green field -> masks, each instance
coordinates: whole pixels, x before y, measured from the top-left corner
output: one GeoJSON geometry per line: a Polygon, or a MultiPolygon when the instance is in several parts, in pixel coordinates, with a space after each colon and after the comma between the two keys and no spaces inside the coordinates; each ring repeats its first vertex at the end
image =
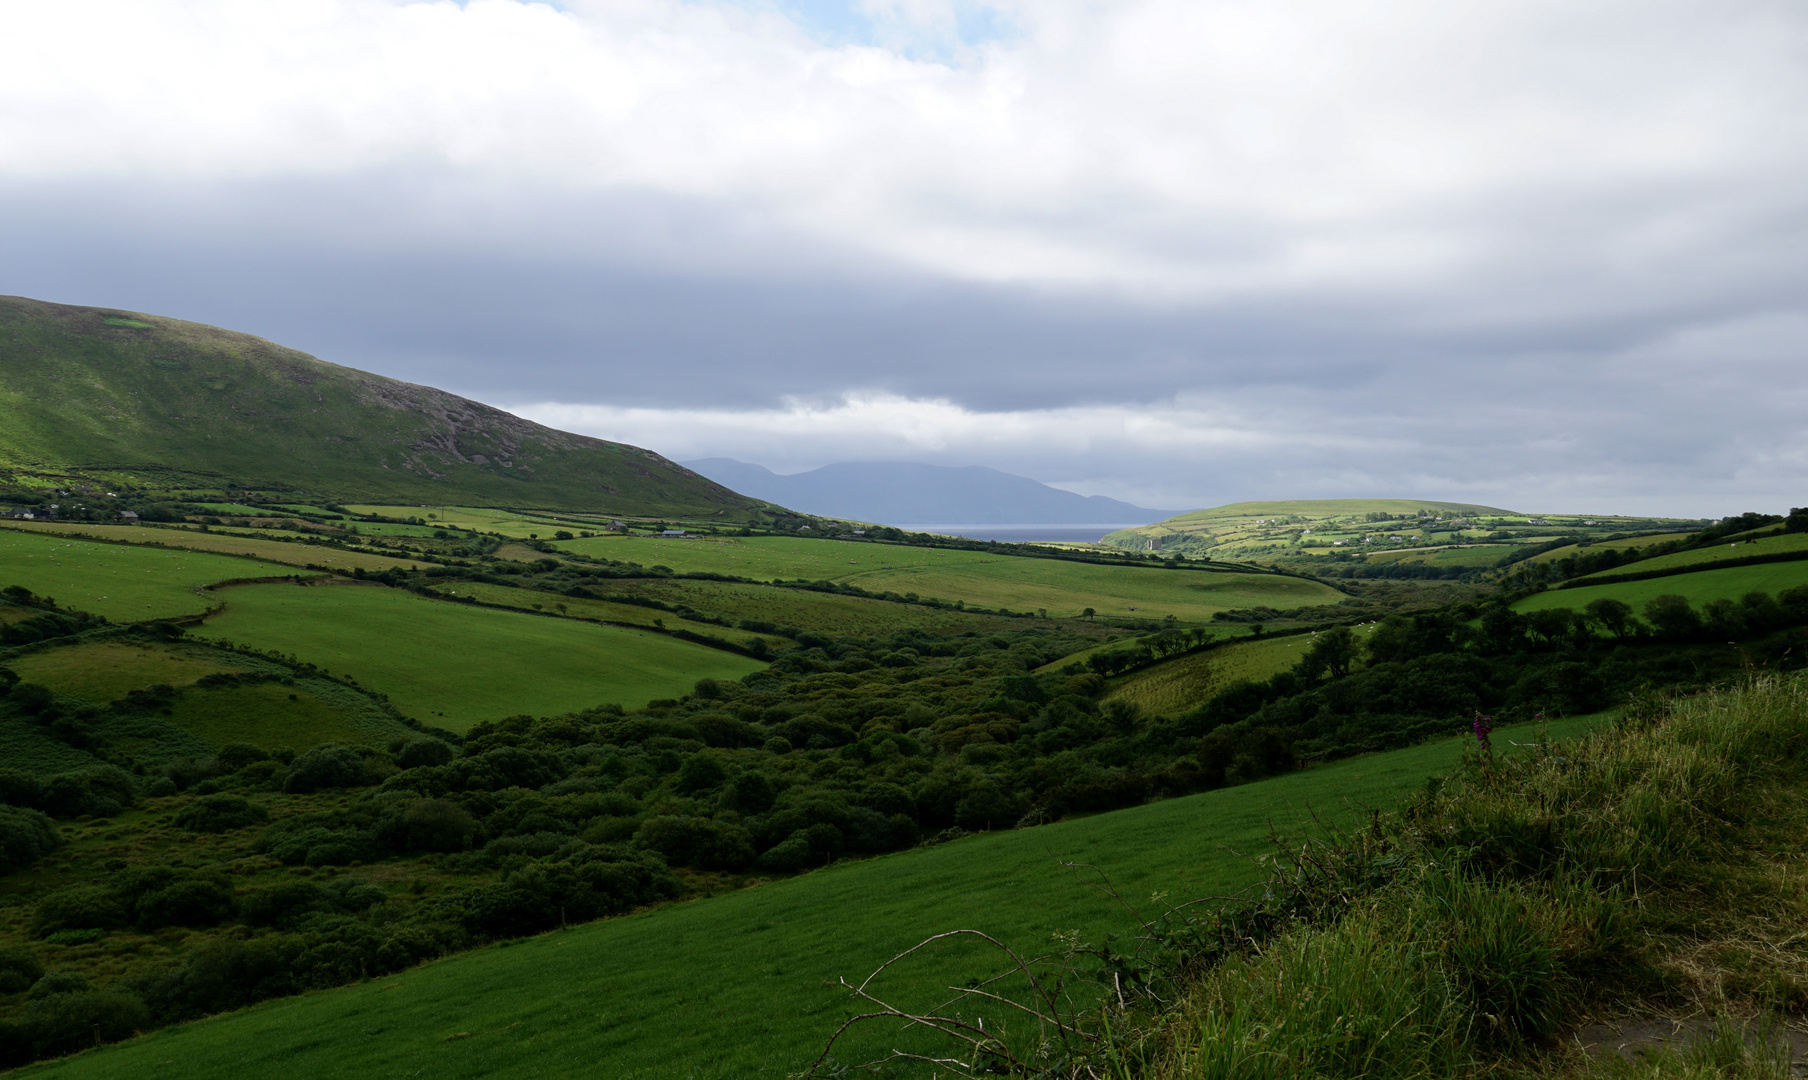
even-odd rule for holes
{"type": "MultiPolygon", "coordinates": [[[[1230,644],[1201,654],[1180,658],[1110,680],[1106,700],[1124,700],[1139,705],[1145,712],[1162,715],[1174,715],[1199,705],[1237,680],[1263,681],[1294,666],[1313,641],[1313,634],[1297,635],[1230,644]]],[[[1374,623],[1351,628],[1360,641],[1374,630],[1374,623]]]]}
{"type": "Polygon", "coordinates": [[[1724,542],[1688,551],[1678,552],[1602,571],[1576,580],[1586,582],[1592,579],[1622,574],[1699,567],[1706,568],[1727,560],[1801,552],[1808,556],[1808,533],[1777,533],[1754,538],[1747,541],[1724,542]]]}
{"type": "Polygon", "coordinates": [[[222,594],[227,606],[196,633],[295,655],[387,695],[404,714],[460,731],[479,721],[521,713],[551,715],[607,703],[638,707],[650,699],[682,695],[701,677],[736,679],[764,665],[743,657],[656,634],[426,599],[402,591],[376,587],[275,585],[237,588],[222,594]]]}
{"type": "Polygon", "coordinates": [[[167,704],[150,715],[111,716],[103,726],[109,738],[127,751],[154,763],[178,753],[207,753],[229,742],[302,751],[321,742],[348,742],[380,745],[411,732],[363,694],[323,678],[291,678],[287,684],[271,682],[232,686],[195,686],[196,681],[209,674],[257,672],[285,675],[289,672],[269,663],[189,642],[154,644],[130,640],[108,640],[29,652],[6,662],[25,681],[42,684],[60,696],[100,706],[125,697],[129,692],[163,684],[177,691],[167,704]]]}
{"type": "Polygon", "coordinates": [[[668,630],[685,629],[697,633],[740,641],[749,637],[746,632],[705,622],[689,620],[670,612],[636,605],[566,596],[562,594],[486,583],[461,581],[438,590],[452,596],[470,596],[482,603],[534,611],[554,612],[579,618],[654,628],[657,620],[668,630]]]}
{"type": "Polygon", "coordinates": [[[1073,617],[1089,606],[1100,615],[1160,618],[1170,614],[1187,621],[1205,620],[1217,611],[1258,606],[1290,608],[1345,600],[1345,595],[1315,581],[1272,575],[1170,570],[1144,566],[1115,566],[972,551],[895,546],[861,542],[768,537],[673,540],[639,537],[602,537],[561,542],[559,548],[587,555],[673,569],[730,574],[760,580],[831,580],[867,589],[1015,611],[1047,610],[1051,616],[1073,617]]]}
{"type": "MultiPolygon", "coordinates": [[[[40,535],[115,541],[151,549],[159,548],[252,557],[272,563],[286,564],[286,568],[262,571],[276,574],[293,573],[291,568],[317,565],[344,572],[357,568],[379,571],[391,568],[416,569],[428,565],[412,560],[271,539],[262,529],[256,537],[216,531],[202,532],[197,528],[154,528],[139,526],[28,523],[9,521],[0,526],[0,530],[40,535]]],[[[259,576],[256,572],[229,576],[259,576]]]]}
{"type": "Polygon", "coordinates": [[[19,585],[39,595],[49,595],[66,608],[87,611],[120,623],[201,614],[215,602],[193,590],[223,580],[293,574],[293,567],[252,560],[176,549],[97,543],[30,530],[0,529],[0,585],[19,585]]]}
{"type": "Polygon", "coordinates": [[[232,670],[214,650],[162,646],[134,641],[99,641],[29,653],[6,662],[23,680],[44,685],[58,694],[101,705],[124,696],[128,691],[162,683],[177,688],[188,686],[205,675],[232,670]]]}
{"type": "Polygon", "coordinates": [[[1658,596],[1668,594],[1682,595],[1697,607],[1714,599],[1736,600],[1753,590],[1773,594],[1808,583],[1808,560],[1723,568],[1629,582],[1551,590],[1532,595],[1514,604],[1514,610],[1524,612],[1557,608],[1568,608],[1579,611],[1595,598],[1610,597],[1631,605],[1636,611],[1658,596]]]}
{"type": "MultiPolygon", "coordinates": [[[[158,1075],[174,1061],[185,1078],[431,1076],[449,1078],[497,1077],[732,1078],[785,1075],[807,1063],[850,1009],[836,978],[859,979],[897,952],[930,934],[957,928],[981,928],[1031,953],[1047,948],[1051,932],[1079,929],[1090,941],[1129,925],[1124,911],[1092,886],[1090,873],[1061,865],[1069,860],[1097,867],[1144,911],[1151,892],[1167,891],[1172,901],[1233,890],[1258,880],[1271,823],[1297,835],[1314,811],[1327,822],[1349,821],[1453,763],[1466,738],[1342,762],[1254,784],[1032,829],[981,835],[949,844],[833,867],[788,880],[463,954],[382,980],[258,1006],[16,1073],[23,1077],[87,1078],[158,1075]]],[[[887,986],[900,1004],[929,1005],[946,998],[944,987],[997,966],[970,950],[954,950],[900,971],[887,986]]],[[[899,1045],[896,1029],[874,1027],[846,1047],[843,1060],[863,1060],[899,1045]]],[[[1536,732],[1502,729],[1495,738],[1502,750],[1536,732]]],[[[1584,721],[1569,721],[1552,734],[1580,731],[1584,721]]]]}
{"type": "Polygon", "coordinates": [[[675,605],[682,605],[738,624],[744,618],[826,634],[875,634],[917,629],[940,632],[989,632],[1004,628],[1021,628],[1022,623],[997,616],[867,598],[758,585],[681,579],[635,579],[609,582],[597,588],[612,593],[642,596],[675,605]]]}

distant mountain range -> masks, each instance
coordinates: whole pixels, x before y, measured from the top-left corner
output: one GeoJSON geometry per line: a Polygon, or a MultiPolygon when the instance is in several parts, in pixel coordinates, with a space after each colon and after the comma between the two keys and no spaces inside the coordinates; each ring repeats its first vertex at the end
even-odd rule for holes
{"type": "Polygon", "coordinates": [[[246,334],[154,315],[0,296],[0,486],[94,485],[199,491],[242,489],[320,495],[346,502],[508,505],[626,514],[750,519],[766,508],[646,449],[558,431],[450,393],[332,364],[246,334]]]}
{"type": "Polygon", "coordinates": [[[1141,524],[1163,519],[1173,512],[1152,510],[1102,496],[1083,496],[1022,477],[979,466],[950,467],[898,462],[839,463],[792,475],[780,475],[762,466],[723,457],[683,462],[686,467],[740,493],[807,513],[882,524],[1141,524]]]}

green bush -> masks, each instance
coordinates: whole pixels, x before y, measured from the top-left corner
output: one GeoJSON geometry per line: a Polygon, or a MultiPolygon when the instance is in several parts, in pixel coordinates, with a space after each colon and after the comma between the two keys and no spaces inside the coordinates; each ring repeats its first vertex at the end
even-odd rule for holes
{"type": "Polygon", "coordinates": [[[447,764],[454,756],[454,750],[443,741],[428,737],[417,737],[406,742],[396,754],[396,763],[403,769],[411,769],[419,767],[435,767],[447,764]]]}
{"type": "Polygon", "coordinates": [[[174,823],[179,828],[198,833],[220,833],[267,821],[269,814],[264,808],[251,803],[241,796],[226,794],[207,795],[189,804],[178,813],[174,823]]]}
{"type": "Polygon", "coordinates": [[[30,932],[35,936],[42,937],[59,930],[114,929],[125,926],[130,917],[130,909],[113,890],[102,886],[89,885],[69,888],[50,893],[37,903],[29,924],[30,932]]]}
{"type": "Polygon", "coordinates": [[[636,844],[661,852],[671,863],[703,869],[733,871],[743,869],[754,863],[755,853],[751,837],[739,826],[721,823],[708,818],[677,815],[662,815],[649,818],[642,823],[635,835],[636,844]]]}
{"type": "Polygon", "coordinates": [[[58,847],[62,841],[57,829],[48,817],[38,811],[11,806],[0,805],[0,874],[7,874],[26,867],[58,847]]]}
{"type": "Polygon", "coordinates": [[[44,968],[28,949],[16,946],[0,950],[0,994],[11,994],[27,990],[44,975],[44,968]]]}
{"type": "Polygon", "coordinates": [[[347,744],[325,744],[315,747],[297,757],[290,765],[284,784],[284,791],[303,794],[326,788],[339,788],[360,786],[369,782],[369,771],[363,756],[358,748],[347,744]]]}
{"type": "Polygon", "coordinates": [[[20,770],[12,769],[0,769],[0,803],[18,807],[35,808],[41,802],[43,795],[43,784],[36,776],[20,770]]]}

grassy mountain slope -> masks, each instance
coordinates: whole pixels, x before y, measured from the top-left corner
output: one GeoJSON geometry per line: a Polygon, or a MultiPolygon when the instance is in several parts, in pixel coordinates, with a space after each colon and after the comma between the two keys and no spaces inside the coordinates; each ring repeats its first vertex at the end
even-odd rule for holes
{"type": "Polygon", "coordinates": [[[162,317],[0,297],[0,483],[66,483],[85,478],[94,483],[172,489],[318,492],[341,501],[420,503],[456,502],[583,509],[622,514],[742,516],[762,506],[652,452],[635,447],[556,431],[452,394],[335,365],[245,334],[162,317]]]}

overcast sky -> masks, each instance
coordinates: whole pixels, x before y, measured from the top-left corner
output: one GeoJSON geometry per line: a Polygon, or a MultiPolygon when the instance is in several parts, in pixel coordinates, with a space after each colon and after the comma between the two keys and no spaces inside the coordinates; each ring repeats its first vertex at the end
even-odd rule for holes
{"type": "Polygon", "coordinates": [[[454,390],[556,426],[645,445],[677,459],[728,455],[787,472],[860,458],[986,465],[1161,509],[1253,498],[1403,496],[1490,503],[1524,510],[1714,515],[1808,503],[1808,4],[1784,2],[1024,0],[405,2],[398,0],[0,0],[0,292],[164,314],[254,332],[333,361],[454,390]]]}

